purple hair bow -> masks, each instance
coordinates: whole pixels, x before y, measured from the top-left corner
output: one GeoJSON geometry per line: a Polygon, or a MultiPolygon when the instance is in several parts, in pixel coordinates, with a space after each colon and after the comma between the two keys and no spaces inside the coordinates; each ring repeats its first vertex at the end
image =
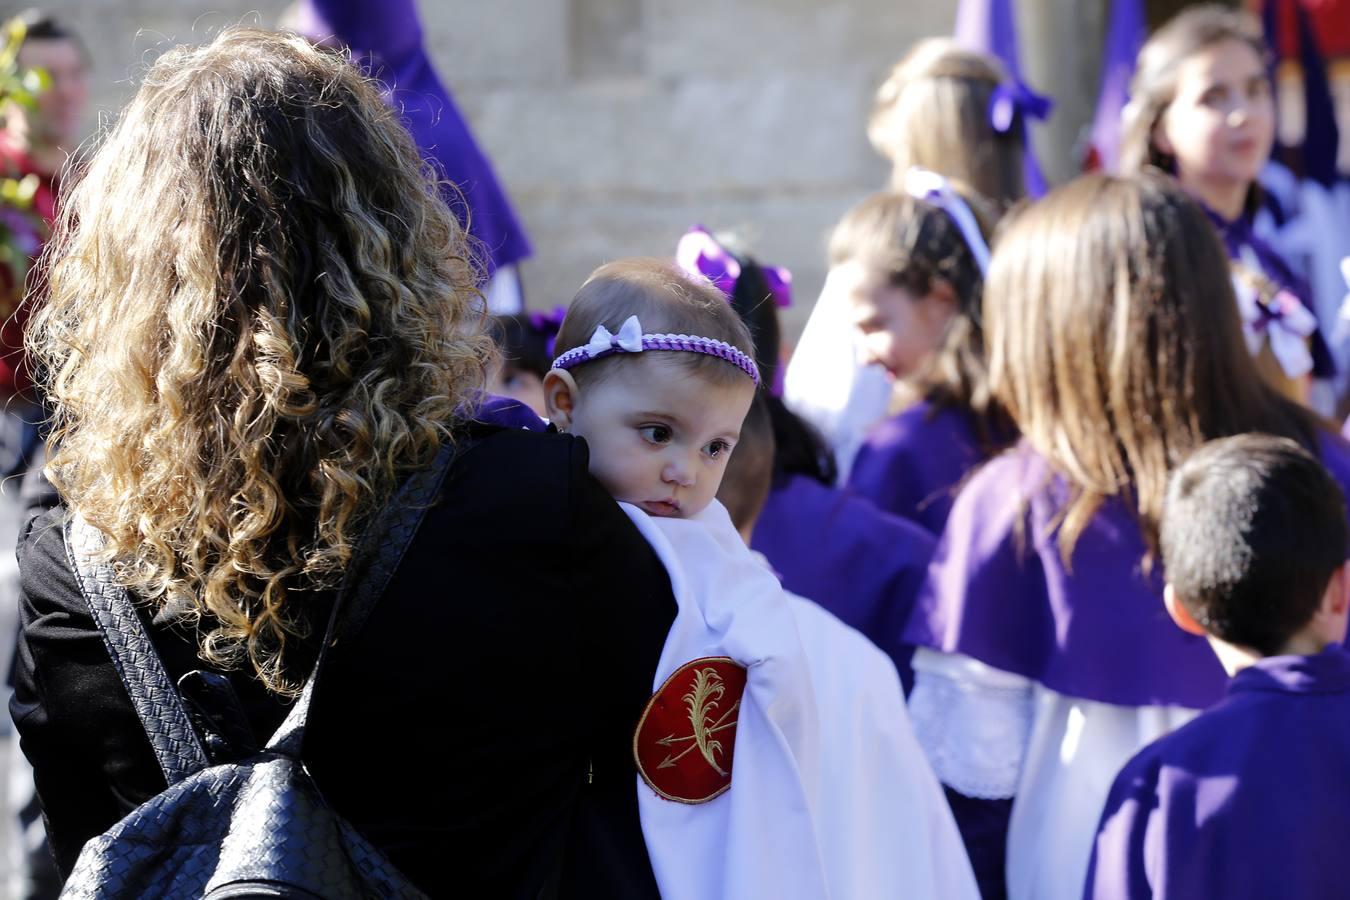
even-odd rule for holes
{"type": "Polygon", "coordinates": [[[1050,98],[1032,91],[1028,86],[1019,80],[1002,81],[994,90],[989,101],[988,113],[990,125],[999,133],[1007,134],[1019,118],[1026,119],[1045,120],[1053,109],[1053,102],[1050,98]]]}
{"type": "Polygon", "coordinates": [[[528,317],[530,327],[537,332],[546,336],[555,336],[560,329],[567,310],[567,306],[558,306],[549,312],[536,311],[530,313],[528,317]]]}
{"type": "Polygon", "coordinates": [[[560,330],[567,311],[567,306],[557,306],[550,312],[535,311],[528,314],[528,321],[529,327],[546,340],[546,351],[549,355],[553,355],[557,336],[560,330]]]}
{"type": "MultiPolygon", "coordinates": [[[[730,299],[742,269],[740,263],[702,225],[694,225],[678,242],[675,259],[682,269],[691,274],[704,276],[711,281],[730,299]]],[[[785,308],[791,306],[791,273],[787,268],[761,265],[761,270],[769,290],[779,308],[785,308]]]]}

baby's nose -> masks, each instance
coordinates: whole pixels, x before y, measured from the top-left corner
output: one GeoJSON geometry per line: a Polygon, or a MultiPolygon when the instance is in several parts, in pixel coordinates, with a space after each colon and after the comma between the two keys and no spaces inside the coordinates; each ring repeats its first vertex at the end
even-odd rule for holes
{"type": "Polygon", "coordinates": [[[663,481],[682,487],[691,487],[694,483],[694,468],[682,459],[668,463],[663,474],[663,481]]]}

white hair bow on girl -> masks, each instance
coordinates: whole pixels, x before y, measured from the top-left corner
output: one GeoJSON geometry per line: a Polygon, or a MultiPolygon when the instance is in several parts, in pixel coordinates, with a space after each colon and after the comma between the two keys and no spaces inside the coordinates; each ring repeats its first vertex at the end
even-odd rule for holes
{"type": "Polygon", "coordinates": [[[611,334],[603,324],[597,327],[590,340],[584,347],[590,357],[594,358],[602,353],[609,351],[642,352],[643,348],[642,341],[643,332],[639,320],[635,314],[627,318],[621,326],[617,334],[611,334]]]}
{"type": "Polygon", "coordinates": [[[948,180],[935,172],[919,167],[911,167],[905,172],[904,186],[905,192],[915,199],[927,202],[945,211],[952,218],[976,261],[982,274],[987,274],[990,257],[989,250],[973,213],[966,201],[954,190],[948,180]]]}
{"type": "Polygon", "coordinates": [[[1268,340],[1272,353],[1286,375],[1291,378],[1301,378],[1313,369],[1313,360],[1309,347],[1309,340],[1317,330],[1317,320],[1295,295],[1285,290],[1278,291],[1270,301],[1263,302],[1258,295],[1256,288],[1239,279],[1233,279],[1249,351],[1254,354],[1258,353],[1264,338],[1268,340]]]}

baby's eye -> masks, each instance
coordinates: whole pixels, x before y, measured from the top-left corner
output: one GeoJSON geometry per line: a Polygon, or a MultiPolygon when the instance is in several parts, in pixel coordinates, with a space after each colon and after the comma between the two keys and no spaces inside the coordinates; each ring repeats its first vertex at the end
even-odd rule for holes
{"type": "Polygon", "coordinates": [[[731,446],[728,442],[720,440],[714,440],[704,449],[711,459],[718,459],[730,451],[731,446]]]}
{"type": "Polygon", "coordinates": [[[639,428],[639,432],[646,441],[653,444],[663,444],[669,442],[672,436],[671,430],[668,426],[662,425],[647,425],[639,428]]]}

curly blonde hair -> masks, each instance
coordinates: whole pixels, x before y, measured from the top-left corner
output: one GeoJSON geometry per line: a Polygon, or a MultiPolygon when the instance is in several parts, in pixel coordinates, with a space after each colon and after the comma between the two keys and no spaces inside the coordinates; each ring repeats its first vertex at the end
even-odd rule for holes
{"type": "Polygon", "coordinates": [[[435,179],[375,85],[343,56],[312,46],[300,37],[236,26],[201,47],[180,47],[161,56],[65,201],[47,258],[50,292],[26,339],[54,413],[53,455],[46,469],[68,505],[106,535],[108,552],[125,584],[153,605],[183,610],[196,626],[203,658],[228,669],[249,663],[270,691],[293,694],[299,680],[285,666],[288,642],[305,637],[316,615],[314,592],[335,588],[371,516],[407,471],[429,463],[482,387],[492,352],[477,284],[480,270],[461,225],[441,199],[435,179]]]}

